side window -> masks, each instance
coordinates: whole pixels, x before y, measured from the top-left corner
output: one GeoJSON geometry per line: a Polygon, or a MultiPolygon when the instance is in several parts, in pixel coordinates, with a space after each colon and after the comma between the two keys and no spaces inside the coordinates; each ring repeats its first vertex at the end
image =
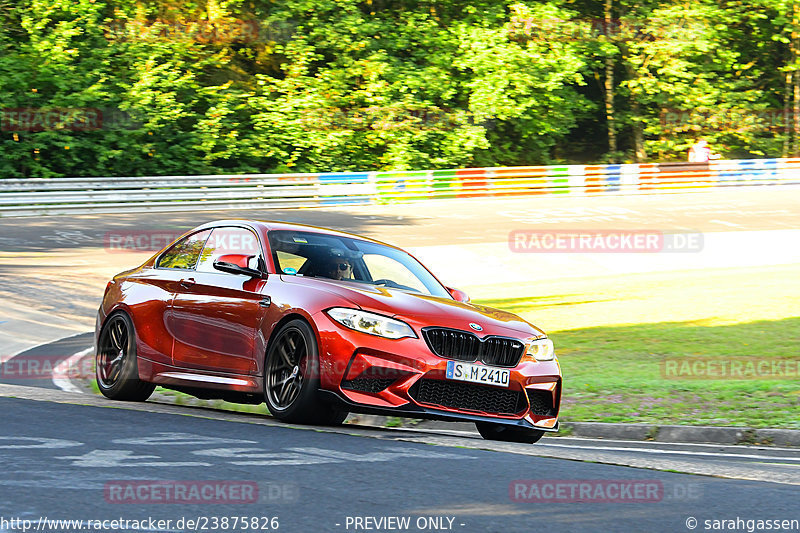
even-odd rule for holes
{"type": "Polygon", "coordinates": [[[278,271],[285,274],[296,274],[306,262],[306,258],[304,257],[287,252],[278,250],[276,253],[278,261],[278,271]]]}
{"type": "Polygon", "coordinates": [[[172,247],[161,256],[156,267],[161,268],[188,269],[194,269],[204,245],[212,230],[204,230],[188,236],[175,243],[172,247]]]}
{"type": "Polygon", "coordinates": [[[223,227],[214,229],[206,242],[197,265],[197,272],[221,272],[213,268],[213,264],[220,256],[234,254],[253,256],[248,267],[257,268],[259,259],[262,255],[258,240],[255,234],[248,229],[232,227],[223,227]]]}
{"type": "Polygon", "coordinates": [[[384,279],[389,280],[405,288],[425,293],[428,293],[425,287],[422,283],[409,269],[399,262],[385,255],[371,254],[363,254],[363,260],[373,280],[377,280],[384,279]]]}

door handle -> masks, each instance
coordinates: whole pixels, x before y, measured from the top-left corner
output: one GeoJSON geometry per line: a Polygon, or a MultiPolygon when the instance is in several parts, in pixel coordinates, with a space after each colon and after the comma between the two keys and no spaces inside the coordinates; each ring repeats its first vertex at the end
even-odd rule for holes
{"type": "Polygon", "coordinates": [[[194,278],[187,278],[185,279],[181,279],[179,282],[180,286],[181,286],[188,289],[195,285],[196,282],[194,278]]]}
{"type": "Polygon", "coordinates": [[[271,304],[271,298],[268,296],[266,296],[262,298],[262,299],[259,303],[260,306],[265,307],[265,308],[270,306],[271,304]]]}

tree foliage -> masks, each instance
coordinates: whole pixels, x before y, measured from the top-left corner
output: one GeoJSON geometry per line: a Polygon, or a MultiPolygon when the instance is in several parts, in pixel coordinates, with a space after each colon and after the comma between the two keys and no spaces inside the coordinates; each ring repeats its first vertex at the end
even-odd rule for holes
{"type": "Polygon", "coordinates": [[[0,0],[0,177],[96,176],[260,172],[309,172],[517,165],[635,160],[638,142],[646,160],[683,159],[688,146],[702,135],[728,157],[781,156],[796,152],[800,130],[793,132],[795,103],[800,112],[797,6],[788,0],[713,0],[613,1],[613,24],[603,20],[604,0],[467,0],[449,3],[397,0],[0,0]],[[614,122],[619,148],[609,154],[603,80],[613,64],[614,122]]]}

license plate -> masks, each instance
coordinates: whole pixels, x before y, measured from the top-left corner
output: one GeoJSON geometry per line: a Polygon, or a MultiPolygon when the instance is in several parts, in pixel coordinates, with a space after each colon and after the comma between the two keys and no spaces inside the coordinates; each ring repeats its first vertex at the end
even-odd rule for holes
{"type": "Polygon", "coordinates": [[[503,387],[509,387],[510,370],[495,368],[488,366],[452,361],[447,362],[446,379],[463,381],[503,387]]]}

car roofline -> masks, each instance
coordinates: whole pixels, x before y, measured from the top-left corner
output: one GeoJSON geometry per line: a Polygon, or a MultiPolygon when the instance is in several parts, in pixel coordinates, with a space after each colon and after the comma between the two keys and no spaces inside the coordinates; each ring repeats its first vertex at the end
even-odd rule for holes
{"type": "Polygon", "coordinates": [[[306,224],[290,222],[261,220],[241,219],[222,219],[208,222],[189,231],[195,232],[199,230],[230,225],[234,225],[245,226],[255,230],[260,229],[267,231],[303,231],[314,233],[351,238],[382,245],[408,253],[407,251],[399,247],[379,240],[348,232],[306,224]]]}
{"type": "Polygon", "coordinates": [[[377,244],[397,250],[410,256],[418,263],[443,287],[449,292],[448,286],[410,252],[400,247],[375,239],[347,232],[300,223],[244,219],[220,219],[203,224],[188,231],[183,235],[216,227],[232,226],[247,227],[257,232],[262,231],[266,233],[273,231],[300,231],[349,238],[377,244]]]}

